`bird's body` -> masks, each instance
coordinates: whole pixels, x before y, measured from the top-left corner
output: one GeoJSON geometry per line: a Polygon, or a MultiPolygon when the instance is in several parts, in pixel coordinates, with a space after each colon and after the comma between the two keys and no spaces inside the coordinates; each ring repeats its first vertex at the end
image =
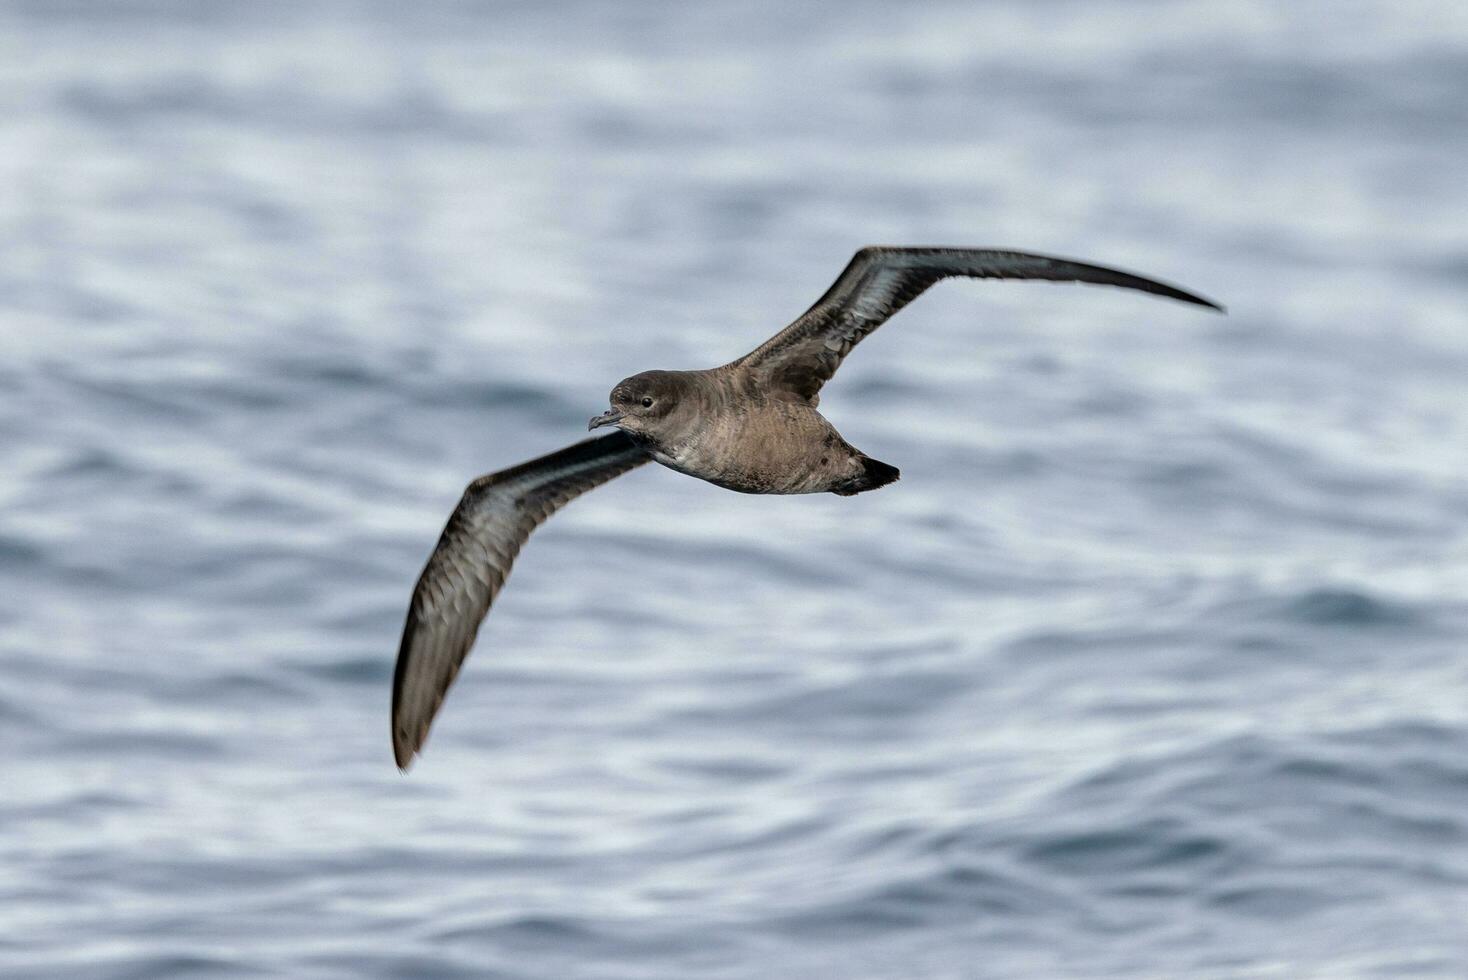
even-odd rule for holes
{"type": "Polygon", "coordinates": [[[1117,270],[1035,254],[990,249],[871,247],[860,250],[835,282],[809,310],[754,351],[719,368],[690,371],[649,371],[627,378],[612,389],[610,410],[591,420],[589,428],[614,425],[622,432],[587,440],[513,468],[481,477],[469,485],[418,581],[409,610],[394,678],[392,730],[395,759],[404,769],[422,746],[429,728],[521,546],[536,526],[575,496],[650,461],[730,490],[753,494],[859,493],[895,482],[899,470],[853,448],[818,410],[820,389],[859,342],[933,283],[952,276],[1086,282],[1135,289],[1221,310],[1217,305],[1178,288],[1117,270]]]}
{"type": "Polygon", "coordinates": [[[770,390],[752,373],[736,364],[712,371],[656,372],[662,383],[675,385],[697,400],[697,411],[687,421],[653,437],[635,434],[654,460],[674,470],[738,492],[757,494],[854,493],[866,487],[867,457],[848,444],[809,400],[780,389],[770,390]]]}

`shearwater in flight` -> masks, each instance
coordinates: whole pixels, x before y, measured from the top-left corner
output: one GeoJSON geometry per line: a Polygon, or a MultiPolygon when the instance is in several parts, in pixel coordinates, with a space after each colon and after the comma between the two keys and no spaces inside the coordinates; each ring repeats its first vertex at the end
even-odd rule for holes
{"type": "Polygon", "coordinates": [[[718,368],[690,371],[649,370],[620,381],[610,392],[610,409],[590,420],[589,429],[612,425],[621,430],[473,480],[453,512],[413,591],[392,684],[391,732],[396,763],[405,770],[423,746],[431,725],[522,545],[537,526],[574,497],[650,461],[732,490],[765,494],[833,493],[852,496],[896,481],[900,471],[853,448],[817,410],[820,389],[860,341],[938,280],[953,277],[1062,281],[1109,285],[1151,293],[1222,311],[1219,305],[1176,287],[1113,269],[1050,256],[1003,250],[938,247],[869,247],[859,250],[835,282],[804,314],[749,354],[718,368]]]}

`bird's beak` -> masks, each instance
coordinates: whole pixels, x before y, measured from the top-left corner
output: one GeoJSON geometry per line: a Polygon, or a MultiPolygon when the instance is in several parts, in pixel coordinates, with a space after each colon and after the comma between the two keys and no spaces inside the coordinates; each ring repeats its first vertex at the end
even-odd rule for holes
{"type": "Polygon", "coordinates": [[[603,426],[617,424],[623,417],[624,413],[615,409],[609,409],[609,410],[589,420],[588,427],[588,431],[594,430],[603,426]]]}

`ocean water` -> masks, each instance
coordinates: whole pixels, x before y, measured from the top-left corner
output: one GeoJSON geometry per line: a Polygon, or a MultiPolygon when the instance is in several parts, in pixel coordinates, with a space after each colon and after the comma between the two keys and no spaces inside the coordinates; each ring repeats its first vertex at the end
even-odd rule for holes
{"type": "Polygon", "coordinates": [[[1465,977],[1468,963],[1468,8],[1456,0],[1240,2],[604,3],[50,2],[0,3],[0,977],[666,978],[1465,977]],[[1003,245],[1080,256],[1176,281],[1229,304],[1227,318],[1123,291],[1028,283],[942,283],[860,347],[824,394],[822,408],[855,445],[903,470],[896,486],[859,497],[749,498],[648,466],[575,502],[531,539],[415,769],[398,774],[387,737],[390,678],[409,589],[468,480],[578,439],[617,379],[647,367],[709,367],[749,350],[810,303],[867,242],[1003,245]]]}

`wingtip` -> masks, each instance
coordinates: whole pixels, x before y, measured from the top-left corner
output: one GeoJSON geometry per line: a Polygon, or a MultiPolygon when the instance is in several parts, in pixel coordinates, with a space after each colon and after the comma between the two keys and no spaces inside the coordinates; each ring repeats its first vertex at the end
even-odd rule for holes
{"type": "Polygon", "coordinates": [[[421,747],[421,742],[418,746],[413,744],[408,732],[400,727],[395,720],[392,730],[392,744],[394,760],[400,772],[406,774],[411,767],[421,747]]]}
{"type": "Polygon", "coordinates": [[[1153,291],[1190,304],[1201,306],[1214,312],[1226,315],[1227,311],[1223,305],[1201,295],[1164,283],[1159,283],[1162,289],[1153,291]]]}

